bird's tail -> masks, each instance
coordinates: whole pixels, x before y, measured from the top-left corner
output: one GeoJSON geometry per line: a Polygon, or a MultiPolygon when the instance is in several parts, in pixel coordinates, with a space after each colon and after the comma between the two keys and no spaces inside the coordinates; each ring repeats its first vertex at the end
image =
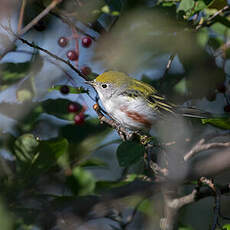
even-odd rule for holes
{"type": "Polygon", "coordinates": [[[185,117],[199,118],[203,119],[201,118],[214,118],[219,116],[205,111],[203,111],[203,110],[191,107],[177,107],[176,109],[176,113],[180,114],[185,117]]]}

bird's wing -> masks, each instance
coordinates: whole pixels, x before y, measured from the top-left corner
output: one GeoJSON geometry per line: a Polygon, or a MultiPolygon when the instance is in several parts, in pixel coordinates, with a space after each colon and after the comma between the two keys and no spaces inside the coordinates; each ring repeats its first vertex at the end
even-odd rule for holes
{"type": "Polygon", "coordinates": [[[151,107],[157,111],[162,112],[176,113],[175,112],[175,105],[172,104],[168,102],[165,98],[165,97],[162,96],[156,93],[148,95],[146,99],[148,103],[151,107]]]}
{"type": "Polygon", "coordinates": [[[132,91],[136,93],[131,93],[130,96],[139,96],[143,97],[147,101],[148,105],[158,112],[168,112],[172,113],[176,112],[174,110],[175,105],[172,104],[167,101],[165,97],[159,94],[158,93],[156,89],[150,85],[140,81],[134,80],[128,91],[132,91]]]}
{"type": "Polygon", "coordinates": [[[168,115],[174,115],[178,114],[184,116],[184,117],[203,118],[208,118],[213,117],[212,114],[196,108],[190,107],[177,106],[172,103],[168,102],[166,98],[158,93],[156,89],[149,85],[143,82],[137,81],[136,80],[135,85],[133,85],[128,89],[124,90],[126,91],[122,93],[123,95],[133,98],[138,97],[145,99],[148,104],[155,112],[159,114],[161,118],[163,118],[168,115]]]}

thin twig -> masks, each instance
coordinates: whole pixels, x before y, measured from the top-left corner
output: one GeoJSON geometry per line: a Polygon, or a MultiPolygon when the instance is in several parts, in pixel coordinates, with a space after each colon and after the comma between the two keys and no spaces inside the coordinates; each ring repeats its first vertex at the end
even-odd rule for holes
{"type": "Polygon", "coordinates": [[[213,221],[212,228],[210,229],[215,230],[218,224],[220,209],[220,198],[221,194],[218,188],[216,188],[216,187],[212,180],[205,177],[201,177],[200,180],[202,183],[208,185],[214,193],[215,195],[215,200],[214,215],[214,219],[213,221]]]}
{"type": "Polygon", "coordinates": [[[53,9],[55,8],[57,4],[61,3],[64,0],[53,0],[43,11],[28,24],[21,30],[20,31],[18,34],[19,36],[25,33],[29,30],[35,25],[45,16],[53,9]]]}
{"type": "Polygon", "coordinates": [[[21,30],[23,22],[25,8],[27,0],[23,0],[22,3],[20,11],[19,19],[18,24],[17,31],[19,34],[20,29],[21,30]]]}
{"type": "Polygon", "coordinates": [[[170,68],[175,57],[175,54],[171,54],[173,55],[170,55],[168,62],[166,66],[165,73],[164,71],[164,76],[167,74],[170,68]]]}
{"type": "MultiPolygon", "coordinates": [[[[8,53],[11,51],[13,51],[15,48],[15,43],[18,37],[22,35],[32,28],[35,24],[37,24],[39,20],[40,20],[49,13],[52,9],[56,7],[56,5],[63,1],[64,0],[53,0],[49,6],[44,9],[41,13],[28,24],[15,35],[15,38],[8,47],[6,47],[4,52],[0,55],[0,60],[8,53]]],[[[14,34],[10,26],[7,28],[0,24],[0,26],[6,30],[7,31],[12,32],[10,33],[14,34]]],[[[9,23],[10,25],[10,20],[9,23]]]]}
{"type": "Polygon", "coordinates": [[[195,29],[198,30],[204,26],[210,25],[210,24],[213,20],[214,19],[222,13],[230,8],[230,6],[228,5],[227,5],[221,9],[208,18],[206,21],[203,21],[197,25],[195,29]]]}
{"type": "Polygon", "coordinates": [[[77,73],[84,79],[88,81],[89,80],[90,80],[87,75],[85,75],[71,64],[70,62],[62,58],[61,58],[58,56],[43,48],[33,43],[31,43],[24,39],[20,37],[17,37],[18,39],[29,46],[39,50],[58,60],[66,64],[73,70],[77,73]]]}
{"type": "Polygon", "coordinates": [[[196,143],[194,147],[184,156],[184,160],[185,162],[192,158],[195,154],[205,150],[208,150],[212,148],[229,147],[230,147],[230,142],[218,143],[220,142],[209,143],[205,144],[205,139],[203,138],[197,143],[196,143]]]}
{"type": "Polygon", "coordinates": [[[218,188],[215,188],[216,193],[215,200],[214,215],[212,227],[212,230],[215,230],[218,224],[220,215],[220,202],[221,194],[218,188]]]}

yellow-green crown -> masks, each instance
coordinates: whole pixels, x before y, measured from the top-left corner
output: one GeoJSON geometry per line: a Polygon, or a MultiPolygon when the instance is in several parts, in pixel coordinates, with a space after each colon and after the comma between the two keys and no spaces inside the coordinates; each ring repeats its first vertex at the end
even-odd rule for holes
{"type": "Polygon", "coordinates": [[[109,72],[105,72],[97,77],[96,80],[96,82],[107,83],[119,84],[123,84],[124,82],[128,82],[133,79],[124,73],[115,71],[107,71],[109,72]]]}
{"type": "Polygon", "coordinates": [[[133,78],[122,72],[112,71],[107,71],[109,72],[105,72],[97,77],[95,80],[100,83],[111,83],[118,87],[124,86],[128,88],[126,89],[135,90],[141,92],[145,95],[150,95],[157,92],[156,91],[151,85],[150,85],[141,81],[139,81],[133,78]]]}

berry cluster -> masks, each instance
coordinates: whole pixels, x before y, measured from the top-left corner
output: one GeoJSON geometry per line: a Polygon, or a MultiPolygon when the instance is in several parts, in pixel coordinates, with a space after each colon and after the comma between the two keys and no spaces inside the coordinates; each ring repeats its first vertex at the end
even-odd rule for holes
{"type": "MultiPolygon", "coordinates": [[[[85,117],[84,113],[86,109],[83,107],[83,110],[82,108],[79,104],[75,103],[69,103],[68,108],[67,108],[69,113],[76,113],[76,115],[74,117],[74,121],[76,125],[80,125],[84,123],[85,117]]],[[[67,95],[70,91],[69,87],[67,85],[63,85],[60,89],[60,92],[65,95],[67,95]]]]}
{"type": "Polygon", "coordinates": [[[85,117],[84,113],[84,109],[81,109],[81,108],[78,104],[74,103],[69,103],[68,108],[68,112],[71,113],[76,113],[76,115],[74,117],[74,121],[76,125],[80,125],[84,123],[85,117]]]}
{"type": "Polygon", "coordinates": [[[213,101],[216,99],[216,95],[217,93],[221,93],[224,94],[225,97],[227,102],[227,105],[224,106],[224,111],[226,112],[230,112],[230,104],[228,98],[228,96],[226,94],[227,89],[225,84],[223,83],[222,83],[218,85],[217,86],[215,90],[210,92],[207,96],[206,98],[208,99],[206,100],[213,101]]]}
{"type": "MultiPolygon", "coordinates": [[[[79,55],[79,51],[76,47],[76,49],[71,49],[66,52],[66,54],[67,58],[71,61],[78,61],[79,55]]],[[[90,36],[85,36],[81,39],[81,43],[84,48],[89,48],[91,46],[92,42],[92,38],[88,37],[90,36]]],[[[69,41],[70,40],[66,37],[60,37],[58,40],[58,45],[63,48],[64,48],[68,45],[69,41]]],[[[86,66],[82,66],[80,70],[84,75],[88,75],[92,72],[90,67],[86,66]]]]}
{"type": "MultiPolygon", "coordinates": [[[[85,117],[84,113],[86,109],[78,104],[76,103],[69,103],[68,108],[68,112],[71,113],[75,113],[74,120],[74,121],[76,125],[80,125],[84,123],[85,117]]],[[[75,49],[71,49],[66,52],[66,54],[67,58],[71,61],[76,61],[76,65],[79,57],[78,41],[77,39],[75,49]]],[[[92,38],[88,37],[90,36],[85,36],[81,39],[81,43],[84,48],[88,48],[91,46],[92,42],[92,38]]],[[[68,38],[63,36],[58,39],[58,45],[63,48],[67,47],[69,40],[68,38]]],[[[92,72],[90,67],[86,66],[82,66],[80,70],[84,75],[88,75],[92,72]]],[[[67,85],[63,85],[60,89],[60,92],[65,95],[67,95],[70,91],[69,87],[67,85]]]]}

